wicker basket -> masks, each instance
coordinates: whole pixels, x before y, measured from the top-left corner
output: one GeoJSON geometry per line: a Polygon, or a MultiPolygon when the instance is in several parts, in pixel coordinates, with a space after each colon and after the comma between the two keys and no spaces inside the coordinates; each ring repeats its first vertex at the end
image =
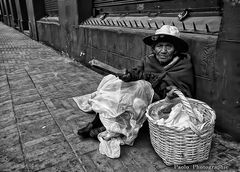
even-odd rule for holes
{"type": "Polygon", "coordinates": [[[215,118],[216,118],[215,113],[208,105],[201,101],[189,98],[184,97],[184,96],[178,89],[173,92],[179,96],[179,98],[175,99],[175,103],[179,102],[181,101],[185,107],[190,112],[192,112],[192,108],[195,107],[203,114],[204,121],[206,121],[206,123],[201,131],[197,131],[194,127],[188,128],[182,131],[179,131],[172,128],[167,127],[163,125],[156,125],[150,115],[153,109],[157,107],[162,106],[165,100],[161,100],[150,105],[147,110],[146,115],[148,118],[150,134],[151,143],[155,151],[163,160],[165,164],[169,166],[172,165],[179,165],[190,164],[203,161],[208,159],[209,154],[211,146],[212,137],[214,132],[215,118]]]}

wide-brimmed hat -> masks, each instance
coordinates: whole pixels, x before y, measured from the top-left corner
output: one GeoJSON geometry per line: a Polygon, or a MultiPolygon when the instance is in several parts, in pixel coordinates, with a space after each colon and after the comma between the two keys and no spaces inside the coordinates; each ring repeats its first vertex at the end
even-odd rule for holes
{"type": "Polygon", "coordinates": [[[149,36],[143,39],[143,42],[148,45],[152,47],[153,46],[154,46],[159,42],[169,42],[173,44],[176,49],[180,52],[184,52],[188,51],[188,45],[184,40],[180,38],[180,33],[177,27],[168,25],[163,25],[160,29],[156,30],[154,35],[149,36]]]}

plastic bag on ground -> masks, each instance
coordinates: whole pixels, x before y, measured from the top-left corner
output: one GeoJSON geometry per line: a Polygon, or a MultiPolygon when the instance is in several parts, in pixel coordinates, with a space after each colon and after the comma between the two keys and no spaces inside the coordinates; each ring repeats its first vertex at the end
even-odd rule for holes
{"type": "MultiPolygon", "coordinates": [[[[99,148],[99,152],[102,154],[107,156],[111,158],[119,158],[120,156],[120,145],[123,144],[122,139],[119,137],[118,137],[114,136],[114,134],[110,136],[113,138],[108,138],[111,140],[105,140],[105,137],[108,136],[109,132],[107,131],[105,131],[101,133],[98,136],[99,142],[100,140],[99,148]]],[[[116,135],[118,136],[118,134],[116,135]]]]}
{"type": "Polygon", "coordinates": [[[91,94],[73,98],[81,110],[92,110],[99,114],[100,119],[107,131],[114,133],[121,134],[121,137],[118,138],[122,140],[122,144],[132,145],[134,141],[138,134],[138,132],[141,127],[146,119],[145,112],[146,109],[151,102],[154,94],[154,90],[152,88],[150,83],[146,81],[142,80],[131,82],[124,82],[117,77],[113,75],[106,75],[102,80],[97,89],[97,91],[91,94]]]}

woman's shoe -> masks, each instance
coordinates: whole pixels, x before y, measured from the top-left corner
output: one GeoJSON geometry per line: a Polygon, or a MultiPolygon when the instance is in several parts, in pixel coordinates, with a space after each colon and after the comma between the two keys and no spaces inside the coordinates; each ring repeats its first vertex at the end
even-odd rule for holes
{"type": "Polygon", "coordinates": [[[96,128],[90,130],[89,135],[91,137],[97,139],[98,134],[106,130],[107,129],[103,126],[96,128]]]}
{"type": "Polygon", "coordinates": [[[90,136],[89,134],[93,127],[93,125],[91,122],[87,124],[88,125],[84,127],[79,129],[77,133],[79,135],[83,137],[84,138],[86,138],[90,136]]]}

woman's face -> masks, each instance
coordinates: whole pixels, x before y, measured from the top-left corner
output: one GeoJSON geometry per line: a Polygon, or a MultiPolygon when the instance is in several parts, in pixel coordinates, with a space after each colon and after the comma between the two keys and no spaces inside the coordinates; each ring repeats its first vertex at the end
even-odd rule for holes
{"type": "Polygon", "coordinates": [[[157,60],[161,63],[166,63],[171,61],[173,57],[173,55],[175,51],[174,45],[170,43],[166,42],[160,42],[156,44],[154,48],[154,52],[155,52],[157,60]]]}

